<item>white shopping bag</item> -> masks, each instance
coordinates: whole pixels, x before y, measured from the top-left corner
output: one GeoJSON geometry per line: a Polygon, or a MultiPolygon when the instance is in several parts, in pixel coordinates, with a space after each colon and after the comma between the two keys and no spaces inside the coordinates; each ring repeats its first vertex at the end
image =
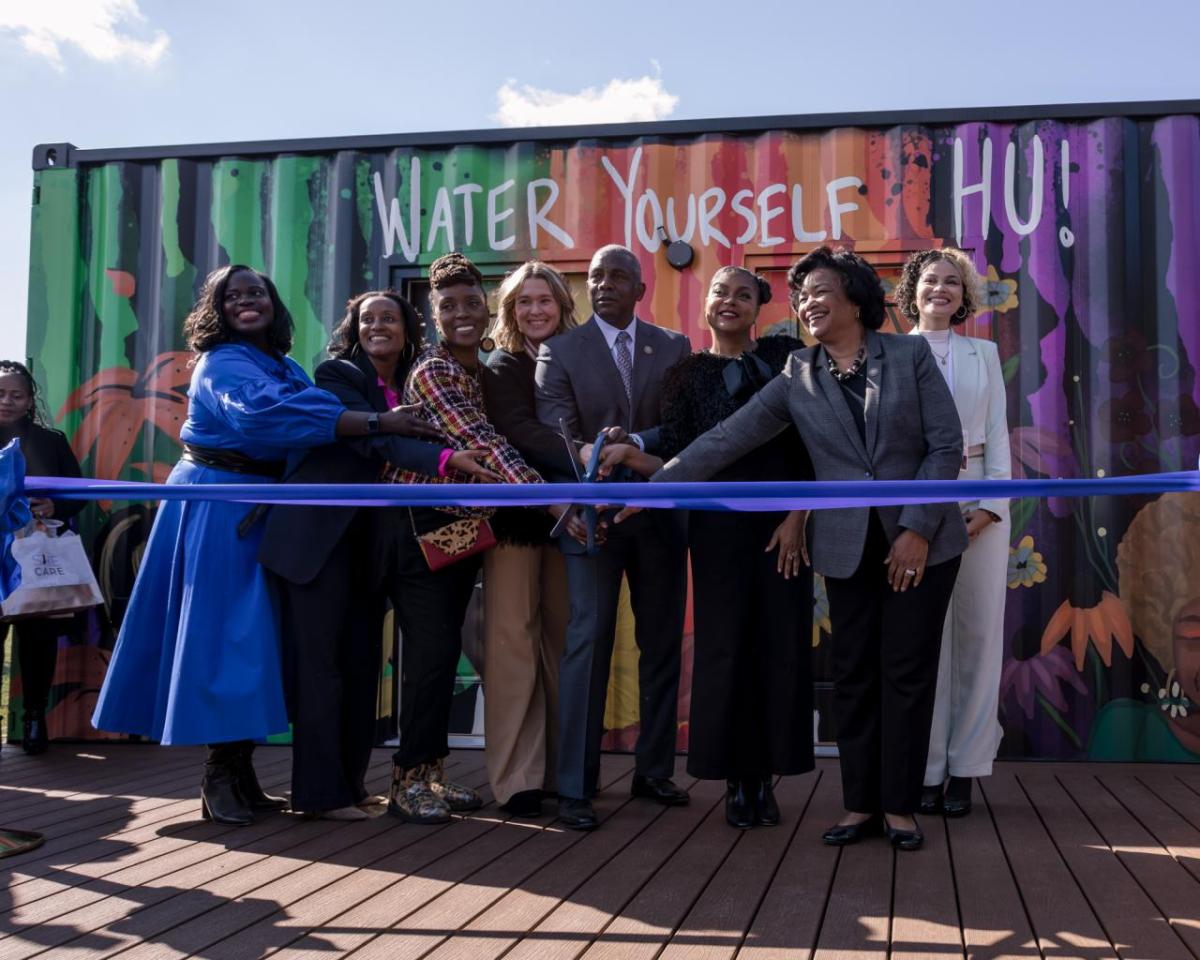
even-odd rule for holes
{"type": "Polygon", "coordinates": [[[81,540],[75,533],[68,531],[55,535],[61,525],[56,521],[34,521],[18,533],[12,544],[12,553],[21,570],[21,586],[1,605],[4,620],[35,616],[39,617],[76,611],[99,605],[103,599],[81,540]]]}

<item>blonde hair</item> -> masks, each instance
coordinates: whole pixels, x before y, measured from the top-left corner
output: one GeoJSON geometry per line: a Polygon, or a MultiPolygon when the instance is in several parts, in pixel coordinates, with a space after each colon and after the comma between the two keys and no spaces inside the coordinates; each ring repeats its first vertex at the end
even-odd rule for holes
{"type": "Polygon", "coordinates": [[[490,334],[499,348],[511,353],[519,353],[525,349],[525,340],[516,323],[515,303],[526,280],[537,278],[546,282],[560,310],[558,333],[562,333],[577,326],[574,303],[568,283],[558,271],[544,262],[533,260],[523,264],[506,277],[497,292],[498,306],[496,321],[490,334]]]}
{"type": "Polygon", "coordinates": [[[895,300],[900,310],[911,320],[915,318],[916,290],[921,274],[929,264],[940,261],[948,262],[955,267],[962,281],[964,316],[952,318],[952,324],[957,325],[979,312],[986,305],[985,283],[967,254],[954,246],[917,252],[911,255],[904,265],[901,276],[895,288],[895,300]]]}
{"type": "Polygon", "coordinates": [[[1134,632],[1167,673],[1174,668],[1174,623],[1184,605],[1200,597],[1200,539],[1194,533],[1200,526],[1200,493],[1166,493],[1145,506],[1135,515],[1117,549],[1120,599],[1127,609],[1134,632]]]}

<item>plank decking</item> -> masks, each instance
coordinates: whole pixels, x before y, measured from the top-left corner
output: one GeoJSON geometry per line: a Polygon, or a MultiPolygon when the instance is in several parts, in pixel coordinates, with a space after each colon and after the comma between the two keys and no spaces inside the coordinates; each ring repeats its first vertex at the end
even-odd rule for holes
{"type": "MultiPolygon", "coordinates": [[[[737,833],[723,822],[723,784],[690,780],[679,761],[677,781],[691,790],[691,806],[669,810],[627,796],[633,759],[615,754],[603,758],[600,830],[587,835],[561,830],[550,819],[510,821],[491,802],[476,814],[437,829],[407,825],[386,816],[343,824],[274,814],[245,829],[200,822],[197,795],[201,750],[133,745],[56,745],[42,758],[28,758],[9,745],[0,757],[0,825],[45,832],[43,847],[0,862],[0,960],[24,958],[288,958],[294,960],[437,958],[744,960],[994,957],[1200,959],[1200,766],[1001,763],[967,819],[924,819],[926,849],[896,856],[881,838],[839,851],[818,841],[841,809],[837,762],[822,760],[814,774],[784,779],[777,790],[785,819],[780,827],[737,833]]],[[[286,790],[291,754],[287,748],[260,748],[255,759],[265,786],[286,790]]],[[[482,753],[461,750],[451,758],[448,773],[487,792],[482,753]]],[[[369,786],[386,790],[390,755],[377,750],[369,786]]]]}

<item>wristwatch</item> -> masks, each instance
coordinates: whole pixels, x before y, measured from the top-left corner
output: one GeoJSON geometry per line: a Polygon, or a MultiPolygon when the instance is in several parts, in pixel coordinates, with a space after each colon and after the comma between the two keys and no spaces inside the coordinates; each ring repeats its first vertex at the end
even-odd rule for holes
{"type": "Polygon", "coordinates": [[[373,413],[368,416],[366,423],[367,425],[367,433],[370,435],[374,435],[379,433],[381,427],[379,413],[373,413]]]}

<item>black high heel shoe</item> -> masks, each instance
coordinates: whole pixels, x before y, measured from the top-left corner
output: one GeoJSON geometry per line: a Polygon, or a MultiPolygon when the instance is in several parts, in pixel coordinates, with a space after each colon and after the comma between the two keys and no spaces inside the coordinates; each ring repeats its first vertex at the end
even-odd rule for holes
{"type": "Polygon", "coordinates": [[[914,817],[914,828],[910,830],[894,828],[886,824],[885,818],[885,833],[894,849],[904,851],[913,851],[918,849],[923,845],[924,835],[914,817]]]}
{"type": "Polygon", "coordinates": [[[764,826],[775,826],[779,824],[781,819],[780,810],[773,791],[773,777],[764,777],[756,785],[757,789],[754,799],[754,806],[756,822],[764,826]]]}
{"type": "Polygon", "coordinates": [[[737,780],[727,780],[727,790],[725,800],[725,817],[729,825],[737,829],[748,829],[754,825],[755,817],[753,804],[744,782],[737,780]]]}
{"type": "Polygon", "coordinates": [[[288,802],[285,798],[268,795],[264,792],[257,778],[252,761],[255,744],[251,741],[243,741],[235,744],[236,750],[233,765],[237,788],[242,799],[251,811],[262,812],[282,810],[288,808],[288,802]]]}
{"type": "Polygon", "coordinates": [[[946,817],[956,818],[965,816],[971,812],[972,806],[972,778],[951,777],[947,785],[943,802],[943,812],[946,817]]]}
{"type": "Polygon", "coordinates": [[[919,812],[925,815],[933,816],[940,815],[943,811],[943,789],[941,785],[934,786],[923,786],[919,803],[919,812]]]}
{"type": "Polygon", "coordinates": [[[879,814],[874,814],[866,820],[860,823],[847,825],[837,824],[825,831],[822,836],[823,842],[830,845],[843,846],[854,844],[865,838],[879,833],[883,821],[879,814]]]}
{"type": "Polygon", "coordinates": [[[250,807],[243,801],[238,789],[236,762],[237,744],[220,744],[210,747],[201,788],[201,811],[203,819],[226,825],[237,826],[249,826],[255,821],[250,807]]]}

